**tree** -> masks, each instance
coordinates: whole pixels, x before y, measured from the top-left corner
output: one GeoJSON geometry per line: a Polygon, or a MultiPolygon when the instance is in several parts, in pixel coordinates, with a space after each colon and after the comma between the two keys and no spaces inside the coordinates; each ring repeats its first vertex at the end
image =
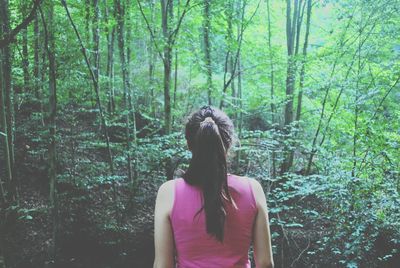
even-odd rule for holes
{"type": "Polygon", "coordinates": [[[100,98],[99,87],[99,82],[96,78],[92,68],[87,54],[81,38],[76,26],[73,21],[66,2],[65,0],[62,0],[62,4],[67,14],[67,16],[73,28],[77,38],[87,67],[89,71],[95,93],[96,98],[96,102],[98,109],[105,140],[106,142],[108,157],[109,166],[111,175],[115,174],[114,173],[114,167],[113,158],[110,146],[110,140],[108,130],[108,125],[106,119],[104,115],[103,109],[100,98]]]}
{"type": "MultiPolygon", "coordinates": [[[[129,74],[125,52],[125,42],[124,35],[125,23],[124,19],[126,7],[121,3],[121,0],[115,0],[115,10],[117,22],[117,35],[122,75],[123,87],[124,91],[123,102],[123,112],[125,116],[126,140],[126,150],[127,158],[128,178],[131,182],[134,187],[136,183],[136,175],[134,177],[132,173],[131,145],[130,122],[131,115],[133,119],[133,140],[136,145],[136,124],[134,108],[131,101],[130,81],[129,74]]],[[[138,160],[134,159],[133,161],[135,162],[138,160]]]]}
{"type": "Polygon", "coordinates": [[[53,223],[52,237],[51,254],[54,262],[56,262],[56,250],[57,242],[56,238],[58,226],[58,214],[57,191],[57,163],[56,140],[56,128],[57,106],[57,89],[56,70],[55,47],[55,39],[54,35],[55,31],[54,18],[54,3],[49,3],[47,7],[47,23],[45,17],[40,7],[40,11],[44,30],[45,47],[49,63],[48,73],[49,81],[49,103],[47,119],[47,126],[49,130],[48,158],[49,164],[48,176],[49,176],[50,191],[49,196],[50,206],[53,223]]]}
{"type": "Polygon", "coordinates": [[[115,32],[115,28],[114,24],[110,20],[110,15],[109,8],[107,4],[107,0],[104,0],[105,18],[105,29],[107,40],[107,60],[106,75],[108,79],[107,83],[108,91],[108,104],[107,106],[108,112],[112,114],[115,110],[115,106],[114,77],[114,54],[115,32]]]}
{"type": "MultiPolygon", "coordinates": [[[[29,66],[29,61],[28,40],[28,26],[24,26],[26,27],[22,30],[22,60],[24,81],[24,85],[25,93],[28,89],[30,81],[29,66]]],[[[21,3],[21,13],[25,16],[26,16],[27,10],[28,7],[26,2],[22,2],[24,3],[21,3]]]]}
{"type": "Polygon", "coordinates": [[[211,95],[213,90],[212,89],[213,85],[212,84],[212,75],[211,54],[211,44],[210,40],[211,24],[211,0],[204,0],[204,4],[203,27],[204,45],[205,63],[205,67],[207,79],[206,88],[207,88],[208,104],[212,106],[212,102],[211,95]]]}
{"type": "MultiPolygon", "coordinates": [[[[11,58],[11,53],[9,43],[2,47],[0,45],[2,59],[1,64],[1,68],[2,96],[2,103],[4,103],[1,109],[1,113],[2,120],[6,120],[2,124],[2,131],[5,143],[4,146],[6,165],[6,170],[8,181],[8,190],[10,194],[10,200],[18,200],[17,195],[15,171],[14,136],[14,103],[11,72],[12,65],[11,58]]],[[[9,9],[7,0],[3,0],[0,2],[1,28],[0,32],[3,38],[11,35],[10,30],[10,20],[9,9]]]]}
{"type": "MultiPolygon", "coordinates": [[[[292,0],[286,0],[286,32],[287,54],[286,90],[285,95],[286,93],[284,120],[284,134],[289,137],[291,133],[292,124],[294,120],[294,112],[293,105],[295,89],[297,68],[297,57],[299,49],[301,30],[301,28],[304,12],[305,1],[301,0],[293,0],[293,12],[292,9],[292,0]]],[[[280,174],[284,174],[289,171],[293,164],[293,150],[289,148],[286,149],[285,157],[281,166],[280,174]]]]}
{"type": "Polygon", "coordinates": [[[173,0],[160,0],[161,4],[161,13],[163,44],[163,48],[162,53],[159,48],[153,29],[150,24],[145,14],[142,6],[140,0],[137,0],[138,5],[141,13],[145,21],[154,45],[159,55],[163,62],[164,72],[163,80],[164,96],[164,131],[167,135],[171,133],[172,125],[171,95],[170,90],[172,54],[172,50],[176,42],[176,39],[183,20],[189,9],[190,5],[190,0],[186,0],[183,10],[177,17],[178,17],[175,27],[172,27],[171,22],[173,11],[173,0]]]}

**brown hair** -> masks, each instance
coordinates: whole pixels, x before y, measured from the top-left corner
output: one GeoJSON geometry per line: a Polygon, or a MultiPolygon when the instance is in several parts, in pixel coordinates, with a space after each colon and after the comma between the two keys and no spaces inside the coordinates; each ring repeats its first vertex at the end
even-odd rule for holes
{"type": "Polygon", "coordinates": [[[227,151],[231,147],[233,140],[233,124],[229,117],[219,109],[209,106],[203,106],[201,109],[191,114],[186,124],[185,131],[185,135],[189,148],[192,153],[192,157],[188,168],[183,177],[187,183],[201,187],[203,191],[203,197],[204,203],[202,207],[196,215],[204,209],[206,218],[206,232],[221,242],[223,241],[224,227],[226,212],[224,203],[224,199],[234,203],[228,191],[227,178],[227,151]]]}

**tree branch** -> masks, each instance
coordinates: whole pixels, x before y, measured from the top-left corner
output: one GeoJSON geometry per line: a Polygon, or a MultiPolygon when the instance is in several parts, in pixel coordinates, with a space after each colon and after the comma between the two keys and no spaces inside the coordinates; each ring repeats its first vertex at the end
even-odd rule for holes
{"type": "Polygon", "coordinates": [[[143,18],[144,19],[149,32],[152,40],[157,51],[161,59],[164,61],[164,58],[157,44],[154,33],[146,16],[144,13],[142,6],[140,2],[140,0],[137,0],[137,1],[139,8],[141,14],[143,18]]]}
{"type": "Polygon", "coordinates": [[[23,29],[27,27],[34,18],[37,10],[40,5],[42,0],[37,0],[33,1],[33,6],[31,11],[29,15],[15,28],[10,32],[5,34],[4,38],[0,40],[0,49],[4,48],[10,44],[15,41],[15,38],[18,33],[23,29]]]}

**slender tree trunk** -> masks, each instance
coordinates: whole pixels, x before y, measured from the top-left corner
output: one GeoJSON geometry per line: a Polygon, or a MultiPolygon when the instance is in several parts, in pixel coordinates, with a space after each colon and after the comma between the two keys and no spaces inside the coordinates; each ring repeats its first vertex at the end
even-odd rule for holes
{"type": "Polygon", "coordinates": [[[108,89],[108,103],[107,108],[108,112],[112,114],[115,110],[114,87],[113,77],[114,69],[114,51],[115,31],[115,27],[113,24],[111,27],[109,20],[109,9],[107,5],[106,0],[104,0],[105,14],[105,27],[107,38],[107,62],[106,75],[108,79],[107,83],[108,89]]]}
{"type": "Polygon", "coordinates": [[[91,6],[90,0],[85,0],[85,29],[86,45],[89,45],[90,43],[90,24],[91,10],[90,6],[91,6]]]}
{"type": "MultiPolygon", "coordinates": [[[[90,35],[90,31],[91,11],[91,0],[85,0],[85,28],[86,46],[89,47],[90,47],[91,42],[90,41],[91,33],[90,35]]],[[[94,110],[95,106],[95,103],[92,92],[90,89],[86,94],[87,98],[90,98],[91,100],[92,107],[94,110]]],[[[96,62],[91,53],[90,57],[90,61],[92,62],[96,62]]]]}
{"type": "Polygon", "coordinates": [[[300,75],[299,90],[298,97],[296,115],[296,121],[299,121],[301,117],[302,103],[303,90],[304,86],[305,72],[305,67],[307,55],[308,42],[310,29],[310,25],[312,6],[312,2],[311,0],[307,0],[307,13],[306,30],[304,43],[303,48],[303,59],[302,59],[300,75]]]}
{"type": "Polygon", "coordinates": [[[206,86],[207,90],[208,102],[209,105],[212,105],[212,97],[211,95],[213,90],[212,89],[212,76],[211,55],[211,44],[210,40],[211,22],[211,0],[204,0],[204,5],[203,26],[204,48],[205,55],[205,59],[207,82],[206,86]]]}
{"type": "Polygon", "coordinates": [[[235,92],[234,78],[233,80],[234,74],[234,70],[236,66],[234,66],[233,51],[232,49],[234,40],[233,37],[233,24],[234,0],[227,0],[225,8],[225,12],[227,19],[227,27],[226,42],[227,48],[225,60],[224,84],[222,95],[222,98],[220,104],[220,109],[223,109],[225,103],[224,99],[226,98],[226,91],[229,86],[230,85],[226,86],[227,82],[226,81],[227,74],[229,73],[230,77],[231,77],[230,82],[231,89],[233,97],[236,93],[235,92]]]}
{"type": "MultiPolygon", "coordinates": [[[[170,95],[171,79],[172,50],[171,29],[170,21],[172,21],[173,7],[173,0],[161,0],[162,24],[162,30],[164,41],[163,55],[164,77],[163,85],[164,87],[164,131],[167,136],[171,133],[172,125],[172,118],[171,99],[170,95]]],[[[172,159],[168,158],[166,161],[166,175],[168,180],[173,179],[173,168],[172,159]]]]}
{"type": "Polygon", "coordinates": [[[296,33],[297,25],[296,27],[297,19],[297,15],[298,5],[297,7],[298,0],[294,0],[294,6],[293,17],[292,19],[291,2],[293,0],[287,0],[287,18],[286,22],[287,40],[287,50],[288,62],[287,67],[286,90],[286,99],[287,97],[285,108],[285,119],[284,123],[286,127],[293,122],[293,95],[295,87],[295,71],[294,48],[294,41],[296,37],[296,33]]]}
{"type": "Polygon", "coordinates": [[[128,176],[129,182],[130,180],[133,186],[135,184],[134,179],[132,172],[131,157],[131,146],[130,123],[130,115],[129,92],[129,75],[127,71],[126,58],[125,51],[124,28],[124,14],[125,8],[122,4],[120,0],[115,0],[115,9],[117,21],[117,35],[120,59],[123,82],[124,95],[123,93],[123,113],[125,114],[126,140],[126,145],[128,176]]]}
{"type": "MultiPolygon", "coordinates": [[[[358,41],[358,50],[357,48],[358,59],[357,78],[355,90],[354,109],[354,119],[353,140],[353,163],[352,172],[351,170],[352,177],[355,177],[357,164],[357,153],[358,131],[359,109],[359,104],[358,106],[359,98],[359,94],[360,89],[359,86],[361,69],[362,69],[361,62],[361,47],[362,49],[361,40],[361,34],[358,41]]],[[[360,32],[362,35],[361,28],[361,24],[360,27],[360,32]]]]}
{"type": "MultiPolygon", "coordinates": [[[[242,136],[243,120],[243,115],[242,108],[243,110],[242,91],[242,75],[241,58],[239,54],[238,63],[238,93],[237,91],[238,96],[239,110],[237,118],[238,136],[239,140],[240,140],[242,136]]],[[[237,156],[237,168],[239,168],[241,157],[241,150],[239,150],[237,156]]]]}
{"type": "Polygon", "coordinates": [[[177,96],[177,92],[178,74],[178,49],[175,49],[174,69],[174,85],[173,102],[173,108],[175,111],[176,107],[177,99],[176,101],[177,96]]]}
{"type": "MultiPolygon", "coordinates": [[[[275,103],[275,95],[274,88],[275,90],[274,77],[274,65],[273,56],[272,45],[271,38],[272,40],[271,21],[271,15],[270,2],[271,1],[267,0],[266,5],[267,3],[267,10],[268,32],[268,46],[269,52],[270,74],[270,86],[271,108],[271,121],[275,129],[275,116],[276,112],[275,103]]],[[[276,177],[276,153],[274,148],[272,151],[271,159],[272,157],[272,178],[275,179],[276,177]]]]}
{"type": "MultiPolygon", "coordinates": [[[[156,115],[155,94],[154,89],[154,74],[155,66],[156,54],[154,51],[153,45],[152,43],[153,41],[150,35],[149,37],[148,51],[149,59],[148,57],[149,65],[149,79],[150,97],[149,106],[150,104],[151,112],[155,118],[156,115]]],[[[150,23],[151,23],[150,27],[153,27],[155,22],[155,10],[154,12],[155,4],[155,0],[151,0],[149,1],[150,5],[150,23]]]]}
{"type": "Polygon", "coordinates": [[[167,136],[171,133],[172,123],[171,98],[170,95],[171,68],[172,58],[172,49],[171,44],[170,27],[169,23],[170,19],[170,15],[169,17],[170,11],[166,9],[172,6],[172,0],[161,0],[162,24],[162,29],[164,41],[165,42],[163,51],[164,79],[163,85],[164,89],[164,131],[167,136]]]}
{"type": "Polygon", "coordinates": [[[45,41],[45,46],[49,63],[48,75],[49,79],[49,102],[47,124],[48,124],[49,134],[48,154],[49,168],[48,173],[50,185],[49,199],[53,222],[52,240],[51,251],[51,255],[55,264],[57,263],[56,248],[57,238],[56,238],[58,226],[58,215],[57,194],[57,190],[56,186],[57,182],[57,166],[56,143],[56,127],[57,105],[57,92],[56,71],[55,48],[55,40],[54,35],[55,31],[54,18],[54,3],[49,3],[47,7],[47,24],[43,13],[41,12],[45,41]]]}
{"type": "MultiPolygon", "coordinates": [[[[29,88],[30,84],[29,65],[29,61],[28,40],[28,29],[26,26],[22,31],[22,62],[23,66],[24,86],[24,91],[27,92],[29,88]]],[[[22,13],[24,17],[27,15],[27,6],[25,1],[22,5],[22,13]]]]}
{"type": "MultiPolygon", "coordinates": [[[[13,180],[11,164],[11,158],[8,144],[8,136],[6,115],[5,102],[5,91],[4,80],[2,76],[3,72],[3,67],[0,63],[0,133],[0,145],[4,145],[0,149],[4,153],[3,155],[4,159],[6,176],[5,175],[6,180],[4,182],[0,180],[0,187],[3,204],[7,203],[8,198],[6,189],[4,189],[3,184],[7,186],[4,188],[9,188],[8,186],[13,180]]],[[[0,52],[1,62],[3,62],[3,54],[4,53],[0,52]]],[[[0,33],[3,31],[0,29],[0,33]]],[[[2,34],[0,34],[0,37],[2,37],[2,34]]]]}
{"type": "MultiPolygon", "coordinates": [[[[175,48],[175,52],[174,67],[174,82],[173,101],[173,110],[177,109],[176,108],[177,100],[177,93],[178,75],[178,65],[179,67],[178,60],[178,48],[175,48]]],[[[180,0],[178,0],[177,4],[178,8],[178,12],[176,13],[179,14],[180,12],[180,0]]],[[[172,119],[172,125],[174,122],[174,116],[172,119]]],[[[177,19],[179,19],[178,17],[177,15],[177,19]]]]}
{"type": "MultiPolygon", "coordinates": [[[[286,23],[287,45],[287,55],[288,61],[287,65],[286,88],[285,120],[284,121],[285,131],[284,129],[286,135],[290,135],[290,125],[292,124],[294,117],[293,103],[296,77],[296,73],[295,46],[298,47],[297,43],[295,43],[296,37],[300,32],[296,32],[301,28],[296,24],[299,23],[299,7],[301,0],[294,0],[294,5],[293,16],[292,11],[291,0],[287,0],[286,3],[287,18],[286,23]]],[[[294,153],[292,149],[286,148],[285,151],[285,157],[281,166],[280,174],[283,174],[289,171],[293,164],[293,155],[294,153]]]]}
{"type": "Polygon", "coordinates": [[[35,15],[34,24],[34,65],[33,69],[34,83],[34,92],[36,100],[41,102],[40,95],[40,87],[39,83],[40,79],[40,59],[39,61],[40,48],[39,44],[40,36],[39,25],[38,14],[35,15]]]}
{"type": "Polygon", "coordinates": [[[100,69],[99,71],[100,65],[99,42],[100,42],[99,23],[99,12],[100,14],[98,0],[92,0],[93,8],[92,28],[93,46],[93,63],[94,73],[95,77],[98,82],[98,89],[100,93],[100,83],[99,79],[100,69]]]}
{"type": "MultiPolygon", "coordinates": [[[[237,63],[239,59],[240,55],[240,51],[238,55],[237,53],[235,60],[234,57],[233,51],[230,51],[229,56],[229,58],[228,71],[233,78],[230,85],[231,89],[231,94],[233,107],[236,107],[236,94],[237,96],[235,80],[236,75],[237,63]]],[[[235,18],[235,4],[236,0],[231,0],[230,3],[230,19],[228,25],[228,32],[229,38],[231,41],[231,45],[233,41],[234,43],[234,37],[233,28],[234,20],[236,21],[240,21],[240,18],[238,17],[235,18]]],[[[238,118],[234,117],[234,121],[238,118]]],[[[240,23],[236,23],[237,25],[240,23]]]]}
{"type": "MultiPolygon", "coordinates": [[[[5,103],[5,117],[6,123],[2,126],[5,132],[7,144],[4,145],[8,148],[8,156],[7,165],[9,170],[7,171],[9,180],[9,190],[11,195],[11,199],[18,200],[17,191],[16,187],[17,185],[14,166],[15,162],[14,153],[14,115],[14,102],[13,95],[11,71],[11,52],[9,46],[5,46],[1,51],[2,59],[1,63],[2,65],[2,71],[1,73],[2,77],[3,99],[5,103]]],[[[7,35],[10,31],[10,16],[8,4],[8,0],[0,0],[0,6],[1,28],[2,35],[7,35]]]]}
{"type": "MultiPolygon", "coordinates": [[[[126,24],[127,28],[126,39],[126,64],[125,68],[127,77],[126,76],[127,82],[128,95],[129,107],[129,114],[131,118],[132,122],[132,128],[133,152],[132,156],[133,160],[133,168],[132,187],[134,191],[136,190],[138,174],[137,159],[136,150],[137,152],[137,134],[136,119],[135,115],[136,111],[135,106],[136,108],[136,97],[132,81],[131,82],[132,78],[130,70],[132,49],[131,50],[132,29],[132,25],[131,16],[129,13],[124,17],[126,17],[126,24]]],[[[127,8],[131,6],[131,0],[127,0],[124,15],[127,10],[129,12],[129,8],[127,8]]]]}
{"type": "MultiPolygon", "coordinates": [[[[42,116],[41,114],[42,120],[42,126],[46,128],[46,119],[47,115],[46,113],[46,109],[44,106],[44,101],[45,103],[44,96],[44,85],[46,80],[47,66],[48,66],[47,59],[47,51],[45,46],[44,44],[40,46],[40,58],[41,64],[39,65],[40,83],[41,84],[39,94],[40,92],[40,103],[42,111],[42,116]]],[[[41,32],[40,36],[42,37],[40,41],[41,42],[45,43],[45,31],[44,27],[41,27],[41,32]]],[[[43,22],[42,20],[42,24],[43,26],[43,22]]],[[[41,12],[40,15],[42,15],[41,12]]]]}

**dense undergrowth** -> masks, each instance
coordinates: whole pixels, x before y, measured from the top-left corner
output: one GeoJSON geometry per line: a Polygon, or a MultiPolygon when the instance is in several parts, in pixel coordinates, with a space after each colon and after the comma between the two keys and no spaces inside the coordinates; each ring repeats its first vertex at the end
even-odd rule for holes
{"type": "MultiPolygon", "coordinates": [[[[115,137],[112,147],[115,158],[116,174],[109,177],[104,156],[105,144],[101,141],[94,111],[76,110],[71,107],[64,110],[72,120],[59,121],[58,140],[59,178],[57,184],[59,210],[57,214],[57,232],[52,234],[53,222],[48,204],[48,182],[45,175],[46,165],[45,148],[38,133],[43,130],[34,123],[35,114],[19,118],[19,125],[25,126],[16,134],[19,138],[17,156],[21,164],[18,174],[20,189],[20,204],[8,209],[6,221],[2,223],[2,235],[4,235],[3,254],[8,267],[151,267],[154,255],[153,240],[153,214],[155,195],[158,187],[165,179],[166,159],[173,159],[176,177],[186,167],[190,154],[186,149],[182,131],[168,136],[152,135],[140,138],[136,149],[138,154],[138,180],[134,186],[126,178],[124,148],[118,140],[118,126],[112,133],[115,137]],[[57,265],[51,261],[51,243],[54,234],[56,238],[57,265]]],[[[306,176],[300,171],[273,178],[271,167],[271,153],[278,152],[283,140],[277,138],[274,129],[260,131],[245,131],[231,153],[230,172],[251,177],[261,181],[267,194],[272,233],[274,257],[277,267],[396,267],[400,260],[400,227],[400,200],[398,196],[398,181],[395,174],[388,173],[383,179],[354,177],[344,168],[346,159],[337,157],[337,152],[321,151],[318,157],[322,159],[310,175],[306,176]]]]}

